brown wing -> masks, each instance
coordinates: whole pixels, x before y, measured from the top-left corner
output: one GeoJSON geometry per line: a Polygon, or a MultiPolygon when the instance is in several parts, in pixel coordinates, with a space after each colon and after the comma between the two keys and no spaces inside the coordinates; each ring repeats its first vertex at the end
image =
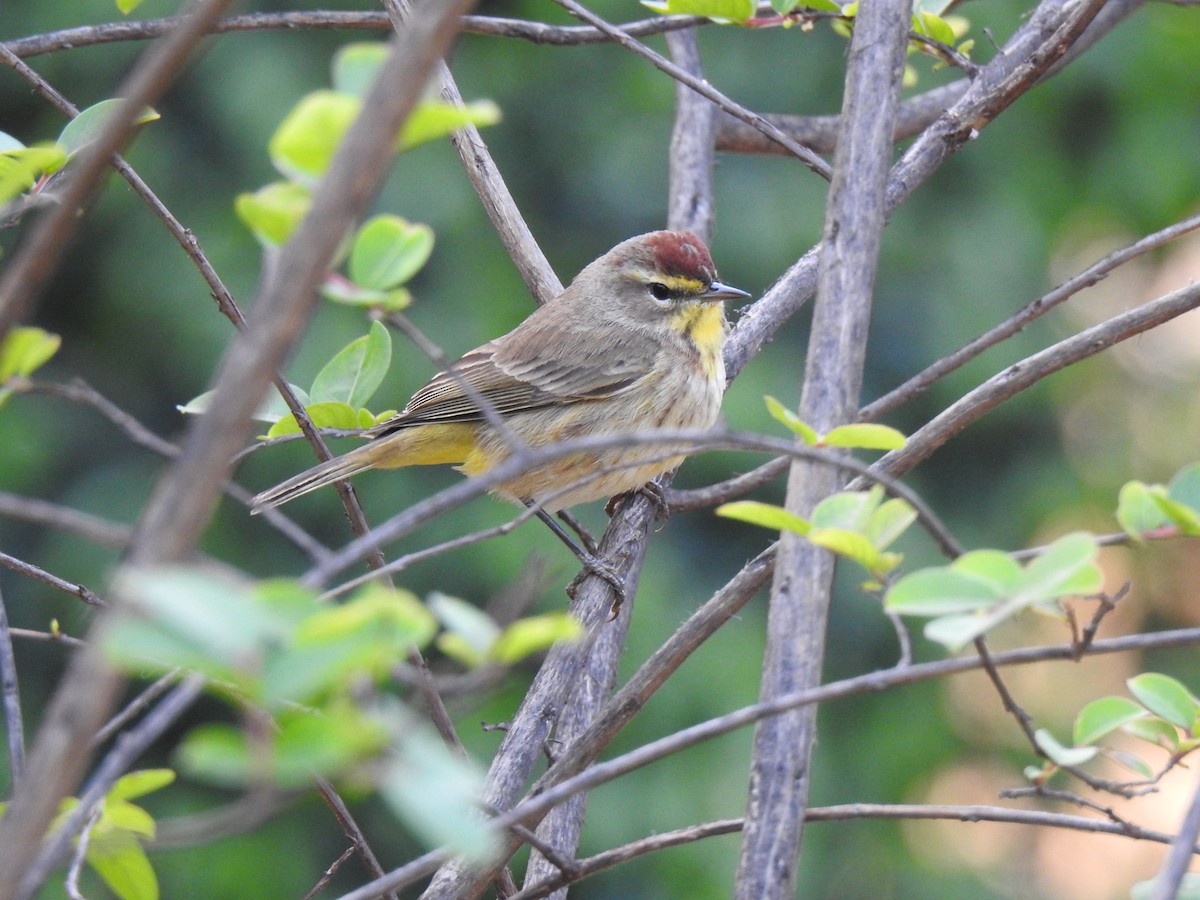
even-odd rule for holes
{"type": "Polygon", "coordinates": [[[366,432],[373,439],[404,427],[431,422],[471,422],[485,419],[470,394],[475,393],[502,415],[566,403],[602,398],[629,387],[650,372],[656,348],[653,342],[636,333],[615,341],[610,334],[597,336],[594,326],[587,335],[573,329],[558,316],[545,317],[545,306],[511,332],[468,353],[451,366],[453,372],[440,372],[415,394],[400,414],[366,432]]]}

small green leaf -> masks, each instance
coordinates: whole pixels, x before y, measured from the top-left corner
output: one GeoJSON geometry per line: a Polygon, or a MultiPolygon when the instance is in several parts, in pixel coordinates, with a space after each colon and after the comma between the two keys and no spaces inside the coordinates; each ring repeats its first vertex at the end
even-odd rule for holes
{"type": "Polygon", "coordinates": [[[398,144],[398,150],[408,150],[421,144],[447,136],[469,124],[478,128],[496,124],[501,118],[500,110],[493,102],[486,100],[474,101],[461,106],[441,101],[427,100],[416,106],[403,127],[398,144]]]}
{"type": "Polygon", "coordinates": [[[1038,603],[1064,596],[1097,593],[1102,585],[1102,573],[1094,561],[1098,550],[1094,537],[1088,534],[1078,532],[1063,536],[1052,543],[1026,567],[1018,581],[1018,591],[1026,603],[1038,603]]]}
{"type": "Polygon", "coordinates": [[[342,276],[331,276],[322,281],[321,290],[324,297],[332,302],[350,306],[377,308],[389,312],[403,310],[412,304],[412,295],[406,288],[400,288],[389,290],[371,290],[360,287],[342,276]]]}
{"type": "Polygon", "coordinates": [[[489,655],[498,662],[504,664],[513,664],[558,642],[577,639],[584,632],[581,623],[567,612],[558,612],[519,619],[506,628],[491,646],[489,655]]]}
{"type": "Polygon", "coordinates": [[[1132,753],[1120,750],[1108,749],[1104,753],[1115,762],[1145,779],[1152,779],[1154,774],[1153,769],[1144,760],[1132,753]]]}
{"type": "Polygon", "coordinates": [[[458,636],[478,659],[484,659],[501,634],[500,629],[492,619],[483,611],[461,599],[438,592],[432,592],[427,599],[428,608],[448,632],[458,636]]]}
{"type": "Polygon", "coordinates": [[[1052,762],[1059,766],[1076,767],[1089,761],[1095,757],[1098,751],[1096,747],[1089,746],[1077,747],[1064,747],[1047,730],[1040,729],[1035,732],[1035,738],[1038,746],[1052,762]]]}
{"type": "Polygon", "coordinates": [[[50,145],[39,145],[26,148],[13,148],[0,151],[0,203],[5,203],[19,196],[31,188],[43,174],[51,173],[60,169],[67,159],[66,155],[60,148],[50,145]]]}
{"type": "Polygon", "coordinates": [[[142,770],[132,772],[118,779],[108,791],[106,798],[110,800],[128,800],[154,792],[173,783],[176,777],[174,771],[165,768],[142,770]]]}
{"type": "Polygon", "coordinates": [[[1154,492],[1162,489],[1157,487],[1153,488],[1139,481],[1131,481],[1121,487],[1118,496],[1117,520],[1123,530],[1134,538],[1139,539],[1147,533],[1166,526],[1170,521],[1160,505],[1154,501],[1154,492]]]}
{"type": "Polygon", "coordinates": [[[268,149],[273,165],[286,177],[311,186],[325,173],[340,143],[359,112],[362,102],[358,97],[330,90],[322,90],[305,95],[287,115],[269,140],[268,149]]]}
{"type": "Polygon", "coordinates": [[[770,415],[801,438],[806,445],[815,446],[819,439],[816,431],[774,397],[768,395],[763,397],[770,415]]]}
{"type": "Polygon", "coordinates": [[[890,611],[904,615],[935,616],[989,609],[1004,599],[994,584],[952,567],[935,567],[914,571],[900,578],[888,591],[885,597],[885,607],[890,611]]]}
{"type": "Polygon", "coordinates": [[[102,815],[99,823],[106,828],[123,830],[147,839],[153,839],[156,832],[156,824],[152,816],[144,809],[126,801],[105,798],[102,805],[102,815]]]}
{"type": "Polygon", "coordinates": [[[858,532],[837,528],[818,528],[814,527],[806,537],[814,545],[823,547],[858,563],[878,578],[887,573],[887,568],[878,551],[864,535],[858,532]]]}
{"type": "Polygon", "coordinates": [[[1016,593],[1021,575],[1020,565],[1008,554],[998,550],[984,549],[966,553],[952,563],[951,568],[960,573],[987,585],[997,599],[1016,593]]]}
{"type": "Polygon", "coordinates": [[[271,183],[253,193],[240,194],[235,201],[235,211],[238,217],[262,245],[269,248],[282,246],[311,207],[311,194],[308,188],[298,183],[289,181],[271,183]]]}
{"type": "Polygon", "coordinates": [[[359,229],[351,250],[348,266],[349,277],[358,286],[369,290],[388,291],[409,280],[427,261],[433,249],[434,237],[432,229],[425,225],[411,223],[396,215],[379,215],[372,218],[359,229]]]}
{"type": "Polygon", "coordinates": [[[948,615],[933,619],[927,623],[923,631],[924,635],[930,640],[943,645],[952,653],[957,653],[977,638],[984,634],[999,621],[1002,617],[979,614],[948,615]]]}
{"type": "Polygon", "coordinates": [[[825,435],[821,442],[831,447],[854,448],[885,451],[899,449],[905,445],[906,439],[901,432],[888,426],[872,423],[859,423],[837,426],[825,435]]]}
{"type": "Polygon", "coordinates": [[[142,4],[143,0],[116,0],[116,5],[119,11],[123,14],[128,14],[142,4]]]}
{"type": "Polygon", "coordinates": [[[1176,728],[1159,718],[1158,717],[1133,720],[1121,727],[1123,731],[1135,737],[1164,748],[1174,753],[1179,747],[1179,736],[1176,728]]]}
{"type": "MultiPolygon", "coordinates": [[[[346,403],[333,401],[305,404],[305,410],[315,427],[348,430],[357,429],[359,420],[358,411],[346,403]]],[[[265,435],[269,439],[300,432],[300,428],[293,415],[289,412],[275,422],[265,435]]]]}
{"type": "Polygon", "coordinates": [[[839,528],[862,533],[865,529],[871,515],[879,505],[883,495],[879,488],[875,487],[868,491],[847,491],[834,494],[819,502],[812,512],[812,527],[817,528],[839,528]]]}
{"type": "MultiPolygon", "coordinates": [[[[57,144],[69,158],[97,139],[111,118],[125,103],[123,99],[116,98],[101,101],[83,110],[66,125],[58,137],[57,144]]],[[[146,109],[135,120],[136,126],[160,119],[160,115],[152,109],[146,109]]]]}
{"type": "Polygon", "coordinates": [[[753,0],[664,0],[657,2],[642,0],[643,5],[656,12],[666,15],[689,15],[702,16],[720,22],[743,22],[754,15],[755,7],[753,0]]]}
{"type": "Polygon", "coordinates": [[[1179,530],[1182,535],[1191,536],[1200,535],[1200,512],[1184,503],[1178,502],[1168,497],[1164,488],[1159,491],[1151,492],[1151,498],[1167,517],[1179,530]]]}
{"type": "Polygon", "coordinates": [[[870,517],[864,533],[874,546],[880,549],[884,549],[894,542],[917,518],[916,512],[907,501],[899,498],[892,498],[883,503],[870,517]]]}
{"type": "Polygon", "coordinates": [[[1159,673],[1143,673],[1128,680],[1127,685],[1136,700],[1153,713],[1191,734],[1196,725],[1197,713],[1197,701],[1182,683],[1175,679],[1159,673]]]}
{"type": "Polygon", "coordinates": [[[314,380],[310,394],[315,403],[340,402],[356,408],[364,406],[379,387],[390,365],[391,355],[391,339],[387,328],[379,322],[374,321],[367,335],[353,341],[340,351],[323,367],[314,380]]]}
{"type": "Polygon", "coordinates": [[[387,57],[388,47],[386,42],[374,41],[372,42],[358,42],[345,45],[338,50],[334,57],[332,65],[332,85],[337,92],[364,98],[379,69],[387,57]]]}
{"type": "Polygon", "coordinates": [[[1075,745],[1093,744],[1108,734],[1130,721],[1145,716],[1145,711],[1141,706],[1124,697],[1110,696],[1097,699],[1087,704],[1079,713],[1074,724],[1073,737],[1075,745]]]}
{"type": "Polygon", "coordinates": [[[1183,468],[1172,478],[1167,487],[1167,493],[1171,500],[1187,506],[1193,510],[1200,510],[1200,463],[1193,463],[1183,468]]]}
{"type": "Polygon", "coordinates": [[[86,857],[88,863],[121,900],[157,900],[159,892],[156,876],[138,839],[129,831],[117,830],[98,835],[94,830],[88,845],[86,857]]]}
{"type": "Polygon", "coordinates": [[[0,342],[0,383],[13,376],[27,377],[47,362],[57,351],[61,344],[61,337],[35,327],[15,327],[8,332],[0,342]]]}
{"type": "Polygon", "coordinates": [[[812,529],[810,523],[780,507],[755,501],[736,501],[719,506],[715,511],[717,515],[761,526],[775,531],[791,531],[804,536],[812,529]]]}

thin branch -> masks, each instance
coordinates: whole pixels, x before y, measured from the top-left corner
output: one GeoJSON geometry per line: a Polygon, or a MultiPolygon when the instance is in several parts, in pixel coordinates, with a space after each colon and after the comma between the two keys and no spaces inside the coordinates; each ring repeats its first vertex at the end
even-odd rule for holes
{"type": "MultiPolygon", "coordinates": [[[[316,780],[318,792],[330,809],[341,826],[346,837],[351,843],[351,849],[357,851],[363,860],[369,873],[376,878],[382,876],[384,871],[360,827],[342,798],[326,778],[317,775],[316,780]]],[[[399,900],[395,892],[387,892],[382,895],[390,900],[399,900]]]]}
{"type": "Polygon", "coordinates": [[[142,691],[96,732],[91,741],[92,747],[98,747],[109,740],[130,722],[147,709],[162,695],[168,691],[183,676],[183,669],[176,668],[159,677],[142,691]]]}
{"type": "Polygon", "coordinates": [[[304,896],[301,900],[311,900],[325,888],[343,864],[354,855],[357,849],[354,843],[351,843],[330,866],[325,869],[322,875],[310,890],[304,896]]]}
{"type": "Polygon", "coordinates": [[[92,832],[102,813],[102,809],[98,805],[92,812],[80,832],[76,848],[73,854],[64,885],[67,896],[73,900],[86,900],[79,887],[79,882],[87,855],[92,832]]]}
{"type": "Polygon", "coordinates": [[[911,435],[903,449],[888,453],[876,465],[895,476],[907,472],[956,434],[1000,404],[1056,372],[1200,306],[1200,285],[1193,284],[1143,304],[1087,329],[1008,367],[956,401],[911,435]]]}
{"type": "Polygon", "coordinates": [[[2,696],[9,762],[9,780],[12,785],[18,784],[23,778],[25,766],[24,724],[20,697],[18,677],[6,607],[2,593],[0,593],[0,692],[2,696]]]}
{"type": "Polygon", "coordinates": [[[1200,786],[1193,790],[1193,797],[1168,854],[1154,882],[1152,900],[1174,900],[1179,894],[1180,887],[1189,868],[1193,855],[1197,853],[1196,844],[1200,834],[1200,786]]]}
{"type": "Polygon", "coordinates": [[[1081,291],[1102,281],[1115,269],[1135,258],[1200,228],[1200,213],[1160,230],[1102,258],[1043,296],[1033,301],[1002,322],[947,356],[942,358],[885,395],[863,408],[860,415],[865,422],[875,420],[916,397],[938,380],[1024,328],[1033,321],[1081,291]]]}
{"type": "MultiPolygon", "coordinates": [[[[761,718],[801,705],[814,704],[941,678],[981,668],[978,656],[955,658],[877,671],[750,706],[697,724],[588,769],[578,775],[528,797],[509,812],[494,819],[494,827],[502,829],[517,821],[529,825],[568,795],[579,790],[589,790],[673,753],[745,726],[761,718]]],[[[1096,641],[1088,655],[1200,645],[1200,628],[1189,628],[1096,641]]],[[[346,894],[339,900],[370,900],[382,890],[400,888],[424,877],[448,859],[448,851],[440,849],[413,860],[382,878],[346,894]]],[[[1050,661],[1074,661],[1075,647],[1070,644],[1017,649],[993,654],[993,663],[1000,667],[1050,661]]],[[[904,817],[947,818],[940,807],[877,807],[857,806],[834,808],[840,812],[827,818],[850,818],[865,809],[904,809],[904,817]]],[[[1047,817],[1055,814],[1008,810],[1013,816],[1030,816],[1026,822],[1053,824],[1047,817]]],[[[1097,820],[1091,830],[1109,833],[1127,833],[1114,823],[1097,820]]],[[[966,807],[963,817],[971,820],[974,810],[992,809],[988,807],[966,807]]],[[[1131,836],[1159,840],[1153,831],[1131,836]]]]}
{"type": "Polygon", "coordinates": [[[106,608],[109,604],[84,585],[67,581],[35,565],[25,562],[0,551],[0,566],[31,578],[58,590],[76,597],[89,606],[99,609],[106,608]]]}
{"type": "MultiPolygon", "coordinates": [[[[116,22],[76,27],[7,41],[2,44],[16,57],[23,58],[102,44],[153,39],[161,36],[169,30],[174,20],[162,18],[133,22],[116,22]]],[[[290,11],[275,13],[257,13],[220,18],[214,23],[208,33],[219,34],[271,30],[334,29],[387,31],[392,26],[386,13],[370,11],[290,11]]],[[[611,43],[612,37],[600,29],[587,26],[559,26],[535,21],[476,15],[462,16],[462,30],[467,33],[524,40],[539,45],[572,46],[611,43]]],[[[710,23],[708,19],[695,16],[657,16],[622,24],[619,29],[633,37],[646,37],[710,23]]]]}
{"type": "Polygon", "coordinates": [[[133,531],[130,527],[64,506],[43,500],[0,491],[0,516],[75,534],[94,544],[113,549],[123,549],[127,544],[133,531]]]}
{"type": "Polygon", "coordinates": [[[665,499],[671,512],[712,507],[736,499],[770,482],[788,470],[792,460],[782,455],[773,459],[750,471],[715,484],[693,489],[672,489],[667,492],[665,499]]]}
{"type": "Polygon", "coordinates": [[[760,115],[748,110],[730,99],[703,80],[688,73],[587,9],[574,0],[555,0],[573,15],[604,32],[623,47],[646,59],[662,71],[712,102],[722,110],[755,128],[786,149],[812,171],[827,180],[830,176],[830,166],[805,146],[798,144],[760,115]]]}

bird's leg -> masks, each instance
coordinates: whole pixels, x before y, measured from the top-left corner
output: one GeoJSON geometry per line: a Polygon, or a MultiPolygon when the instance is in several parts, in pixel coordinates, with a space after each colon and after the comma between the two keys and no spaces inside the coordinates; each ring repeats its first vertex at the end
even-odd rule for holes
{"type": "Polygon", "coordinates": [[[663,487],[656,481],[650,481],[633,491],[626,492],[616,495],[608,500],[605,506],[605,512],[610,518],[618,512],[631,496],[639,493],[647,497],[657,508],[657,517],[664,519],[669,518],[670,512],[663,487]]]}
{"type": "Polygon", "coordinates": [[[584,547],[588,552],[594,555],[598,552],[598,544],[595,539],[582,524],[571,513],[566,510],[560,510],[557,514],[558,518],[570,528],[578,536],[584,547]]]}
{"type": "Polygon", "coordinates": [[[594,574],[606,581],[615,591],[614,614],[618,611],[625,598],[624,583],[618,574],[606,563],[593,554],[581,548],[553,517],[540,508],[535,513],[575,555],[583,565],[584,571],[571,582],[567,589],[568,596],[574,599],[574,595],[583,579],[589,574],[594,574]]]}

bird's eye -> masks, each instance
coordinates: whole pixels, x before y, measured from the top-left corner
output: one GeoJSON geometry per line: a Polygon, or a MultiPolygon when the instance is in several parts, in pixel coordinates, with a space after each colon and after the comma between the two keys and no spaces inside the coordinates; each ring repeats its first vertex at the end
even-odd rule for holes
{"type": "Polygon", "coordinates": [[[661,302],[671,299],[672,293],[670,289],[662,283],[653,282],[649,284],[649,291],[655,299],[661,302]]]}

